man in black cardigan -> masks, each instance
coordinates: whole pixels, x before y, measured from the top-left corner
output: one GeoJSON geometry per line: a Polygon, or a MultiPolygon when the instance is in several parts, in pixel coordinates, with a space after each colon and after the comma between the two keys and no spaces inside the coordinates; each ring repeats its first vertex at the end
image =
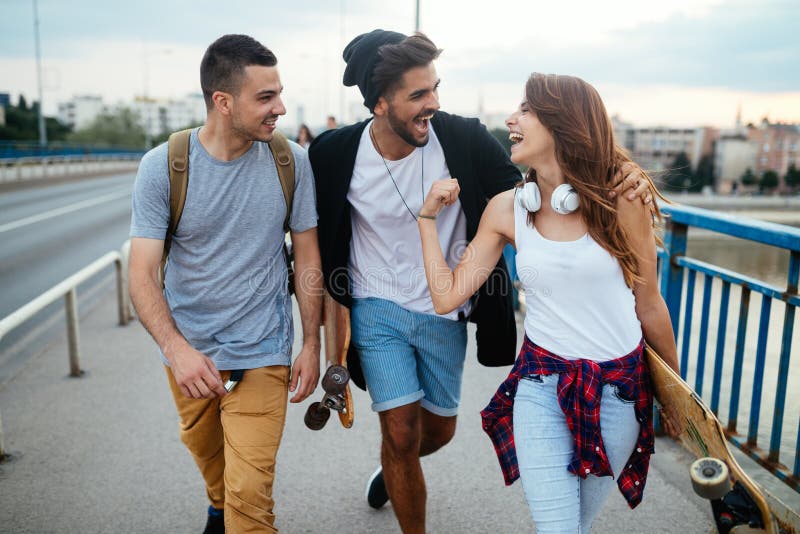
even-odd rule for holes
{"type": "Polygon", "coordinates": [[[466,344],[466,319],[477,324],[478,360],[486,366],[512,365],[515,357],[516,331],[508,271],[502,258],[484,286],[470,303],[451,317],[436,317],[428,291],[416,221],[421,203],[434,180],[457,177],[461,188],[459,202],[447,217],[436,220],[451,252],[449,260],[457,262],[465,244],[475,236],[483,209],[491,197],[514,186],[522,178],[502,148],[479,121],[438,111],[438,79],[433,63],[441,51],[423,34],[407,35],[379,30],[356,37],[345,49],[345,86],[358,85],[373,119],[324,133],[313,141],[309,153],[316,180],[319,220],[319,238],[326,289],[336,300],[351,309],[352,334],[348,365],[355,382],[364,389],[364,380],[380,418],[382,434],[381,466],[368,483],[367,500],[376,509],[390,499],[403,532],[424,532],[426,491],[419,458],[444,446],[454,435],[466,344]]]}

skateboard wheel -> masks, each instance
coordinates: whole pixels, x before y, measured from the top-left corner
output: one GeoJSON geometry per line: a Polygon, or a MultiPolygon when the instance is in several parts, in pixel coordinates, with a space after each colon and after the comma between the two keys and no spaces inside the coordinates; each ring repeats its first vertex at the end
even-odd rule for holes
{"type": "Polygon", "coordinates": [[[327,422],[330,416],[330,410],[328,409],[319,402],[314,402],[309,407],[305,415],[304,420],[307,427],[312,430],[319,430],[323,428],[327,422]]]}
{"type": "Polygon", "coordinates": [[[339,395],[343,393],[349,380],[349,372],[344,366],[338,365],[331,365],[327,370],[322,380],[322,386],[325,392],[334,395],[339,395]]]}
{"type": "Polygon", "coordinates": [[[724,497],[731,489],[731,485],[729,471],[727,465],[723,462],[715,458],[706,457],[697,460],[690,466],[690,472],[693,488],[696,494],[703,498],[711,500],[720,499],[724,497]]]}

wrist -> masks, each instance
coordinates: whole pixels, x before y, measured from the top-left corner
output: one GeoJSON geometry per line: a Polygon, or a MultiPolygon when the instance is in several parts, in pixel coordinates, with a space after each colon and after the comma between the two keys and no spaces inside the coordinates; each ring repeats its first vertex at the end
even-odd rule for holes
{"type": "Polygon", "coordinates": [[[316,351],[321,351],[321,342],[319,337],[307,337],[309,338],[304,338],[303,343],[303,348],[316,351]]]}
{"type": "Polygon", "coordinates": [[[182,335],[171,335],[161,346],[161,351],[165,358],[171,363],[182,355],[188,350],[194,349],[182,335]]]}

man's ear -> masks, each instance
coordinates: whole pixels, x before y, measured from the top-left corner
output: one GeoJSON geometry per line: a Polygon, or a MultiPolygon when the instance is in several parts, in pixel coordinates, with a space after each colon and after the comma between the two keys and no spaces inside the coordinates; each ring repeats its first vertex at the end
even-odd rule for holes
{"type": "Polygon", "coordinates": [[[373,110],[373,114],[376,116],[385,116],[388,112],[389,104],[385,97],[381,96],[378,100],[373,110]]]}
{"type": "Polygon", "coordinates": [[[229,93],[224,92],[220,91],[215,91],[212,95],[212,101],[214,102],[214,106],[217,112],[224,116],[230,115],[232,111],[233,96],[229,93]]]}

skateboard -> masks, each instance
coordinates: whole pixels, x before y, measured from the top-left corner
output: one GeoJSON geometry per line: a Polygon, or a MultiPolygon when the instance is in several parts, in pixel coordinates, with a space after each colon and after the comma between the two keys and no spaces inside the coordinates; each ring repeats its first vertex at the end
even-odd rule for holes
{"type": "Polygon", "coordinates": [[[323,296],[323,318],[324,344],[327,367],[322,379],[323,397],[321,401],[312,403],[307,410],[304,420],[307,427],[312,430],[319,430],[323,428],[329,419],[331,410],[337,411],[342,427],[351,428],[354,420],[353,404],[349,382],[350,376],[346,366],[346,360],[350,339],[350,322],[349,309],[335,301],[326,291],[323,296]]]}
{"type": "Polygon", "coordinates": [[[694,490],[700,496],[711,501],[712,510],[717,530],[720,534],[750,532],[778,533],[777,527],[764,494],[742,469],[730,452],[722,425],[712,412],[686,382],[653,351],[647,346],[645,356],[652,380],[655,398],[662,406],[671,408],[680,418],[680,434],[677,439],[689,451],[698,458],[689,469],[694,490]]]}

